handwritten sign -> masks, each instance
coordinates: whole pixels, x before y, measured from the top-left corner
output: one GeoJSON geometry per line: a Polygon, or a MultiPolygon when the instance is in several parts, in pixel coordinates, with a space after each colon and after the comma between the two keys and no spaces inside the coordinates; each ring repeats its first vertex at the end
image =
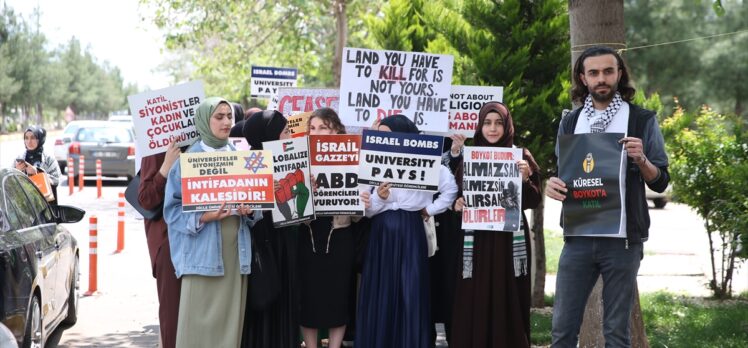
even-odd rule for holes
{"type": "Polygon", "coordinates": [[[301,137],[267,142],[263,142],[263,148],[272,152],[274,165],[273,172],[273,179],[279,184],[275,192],[276,206],[272,212],[274,227],[281,227],[296,224],[307,221],[313,220],[315,216],[314,207],[310,199],[312,189],[310,176],[309,161],[308,137],[301,137]]]}
{"type": "Polygon", "coordinates": [[[446,132],[448,128],[449,96],[451,87],[453,60],[453,56],[413,52],[385,51],[354,48],[345,48],[342,66],[340,93],[340,118],[346,126],[369,127],[377,120],[396,114],[402,114],[412,119],[421,131],[446,132]]]}
{"type": "Polygon", "coordinates": [[[456,85],[451,87],[449,121],[449,133],[462,134],[470,138],[474,136],[478,122],[480,109],[486,102],[495,101],[502,102],[503,94],[503,87],[479,86],[466,86],[456,85]]]}
{"type": "Polygon", "coordinates": [[[278,88],[285,87],[295,87],[297,84],[297,69],[293,68],[265,67],[259,66],[251,66],[251,73],[250,92],[252,97],[271,97],[278,92],[278,88]]]}
{"type": "Polygon", "coordinates": [[[521,175],[517,163],[522,157],[522,149],[516,148],[482,147],[464,147],[464,157],[463,196],[465,200],[465,205],[462,216],[462,228],[466,230],[518,231],[520,227],[522,182],[521,175]]]}
{"type": "Polygon", "coordinates": [[[390,182],[393,188],[401,188],[434,192],[438,190],[441,159],[441,151],[443,144],[443,137],[439,136],[364,130],[360,155],[359,184],[363,184],[376,186],[384,182],[390,182]]]}
{"type": "Polygon", "coordinates": [[[309,140],[311,153],[310,160],[312,173],[316,181],[317,189],[314,195],[315,214],[322,216],[343,215],[364,216],[364,204],[359,200],[358,179],[359,151],[361,144],[361,135],[343,135],[310,135],[309,140]]]}
{"type": "Polygon", "coordinates": [[[273,165],[271,153],[267,151],[224,151],[205,153],[184,153],[180,155],[181,180],[183,211],[212,211],[218,209],[225,201],[227,208],[236,209],[241,203],[258,210],[271,210],[274,206],[272,171],[273,165]]]}
{"type": "Polygon", "coordinates": [[[166,151],[171,141],[176,141],[180,147],[191,143],[199,136],[193,122],[196,110],[205,97],[203,85],[201,81],[195,81],[163,89],[145,92],[136,95],[128,96],[129,109],[134,113],[133,120],[136,136],[136,149],[139,157],[145,157],[166,151]]]}

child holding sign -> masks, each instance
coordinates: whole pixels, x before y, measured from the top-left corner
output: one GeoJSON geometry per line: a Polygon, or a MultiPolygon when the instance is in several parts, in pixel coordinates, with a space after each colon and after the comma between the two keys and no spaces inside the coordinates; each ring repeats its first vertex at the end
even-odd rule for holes
{"type": "MultiPolygon", "coordinates": [[[[449,169],[441,165],[438,189],[440,196],[434,201],[434,192],[391,189],[389,183],[380,184],[374,193],[364,192],[362,198],[367,206],[366,216],[372,217],[371,230],[365,257],[356,323],[357,327],[355,346],[364,348],[393,347],[425,348],[431,345],[431,330],[428,261],[424,219],[445,211],[453,202],[457,193],[457,185],[449,169]]],[[[397,115],[384,118],[377,127],[379,131],[419,133],[417,126],[405,116],[397,115]]]]}
{"type": "MultiPolygon", "coordinates": [[[[453,316],[450,346],[483,348],[492,347],[530,347],[530,309],[531,299],[529,263],[531,259],[529,244],[529,229],[523,211],[521,234],[513,238],[512,232],[490,231],[474,231],[474,244],[472,256],[463,258],[463,273],[457,283],[453,316]]],[[[480,109],[478,124],[474,138],[474,146],[513,147],[514,129],[510,112],[504,104],[497,102],[488,102],[480,109]]],[[[529,151],[524,148],[523,158],[516,162],[523,181],[521,209],[535,208],[539,204],[541,197],[539,189],[540,185],[539,168],[529,151]]],[[[462,193],[464,170],[462,163],[461,144],[453,144],[451,160],[460,162],[456,174],[460,192],[454,206],[455,211],[462,211],[465,203],[462,193]]],[[[513,207],[516,203],[501,202],[503,207],[513,207]]]]}

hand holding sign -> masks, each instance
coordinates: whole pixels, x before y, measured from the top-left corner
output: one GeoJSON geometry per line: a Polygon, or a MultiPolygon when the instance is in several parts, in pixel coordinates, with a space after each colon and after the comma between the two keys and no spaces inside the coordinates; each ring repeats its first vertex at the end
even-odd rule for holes
{"type": "Polygon", "coordinates": [[[548,181],[546,186],[545,193],[548,197],[559,201],[563,201],[566,197],[567,190],[566,185],[562,180],[556,177],[551,177],[548,181]]]}
{"type": "Polygon", "coordinates": [[[219,221],[231,215],[231,210],[226,207],[226,202],[223,202],[219,208],[215,211],[206,212],[201,216],[199,220],[201,223],[205,223],[213,221],[219,221]]]}
{"type": "Polygon", "coordinates": [[[464,145],[465,139],[466,141],[466,136],[461,134],[453,134],[448,137],[452,139],[451,154],[455,157],[459,156],[460,153],[464,145]]]}
{"type": "Polygon", "coordinates": [[[383,200],[387,200],[389,198],[391,183],[385,182],[384,182],[378,186],[377,191],[378,196],[383,200]]]}

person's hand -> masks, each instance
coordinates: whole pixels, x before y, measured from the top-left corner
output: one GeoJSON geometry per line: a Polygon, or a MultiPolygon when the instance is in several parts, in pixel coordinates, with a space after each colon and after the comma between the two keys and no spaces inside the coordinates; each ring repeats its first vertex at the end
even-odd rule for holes
{"type": "Polygon", "coordinates": [[[20,171],[25,172],[26,172],[27,163],[24,161],[16,161],[15,164],[15,168],[20,171]]]}
{"type": "Polygon", "coordinates": [[[525,160],[518,160],[517,162],[519,170],[520,170],[523,182],[527,182],[529,178],[532,174],[532,170],[530,168],[529,163],[525,160]]]}
{"type": "Polygon", "coordinates": [[[274,187],[273,191],[276,192],[281,189],[280,185],[278,180],[273,180],[274,187]]]}
{"type": "Polygon", "coordinates": [[[34,175],[38,173],[38,172],[37,168],[30,164],[26,163],[26,173],[29,175],[34,175]]]}
{"type": "Polygon", "coordinates": [[[549,197],[558,201],[562,201],[566,198],[566,194],[568,190],[565,183],[560,179],[556,177],[551,177],[548,181],[545,190],[545,194],[549,197]]]}
{"type": "Polygon", "coordinates": [[[465,202],[464,197],[461,197],[457,198],[454,204],[454,211],[460,212],[463,211],[463,210],[465,206],[465,202]]]}
{"type": "Polygon", "coordinates": [[[429,219],[430,216],[426,208],[422,208],[420,211],[422,217],[424,221],[429,219]]]}
{"type": "Polygon", "coordinates": [[[313,193],[317,194],[317,189],[318,187],[315,176],[310,172],[310,178],[312,185],[312,189],[313,193]]]}
{"type": "Polygon", "coordinates": [[[248,206],[244,204],[241,204],[236,210],[239,215],[242,215],[247,216],[253,214],[253,210],[248,206]]]}
{"type": "Polygon", "coordinates": [[[200,217],[200,222],[205,223],[213,221],[219,221],[231,215],[231,209],[226,209],[226,202],[223,202],[219,208],[216,211],[206,212],[200,217]]]}
{"type": "Polygon", "coordinates": [[[453,134],[448,137],[452,139],[451,153],[453,157],[455,157],[459,156],[463,146],[466,139],[466,136],[461,134],[453,134]]]}
{"type": "Polygon", "coordinates": [[[165,153],[165,157],[159,172],[163,177],[167,177],[169,172],[175,161],[180,157],[181,151],[174,138],[170,138],[172,140],[165,153]]]}
{"type": "Polygon", "coordinates": [[[370,193],[369,191],[363,191],[360,193],[360,197],[366,209],[367,209],[371,208],[371,204],[370,193]]]}
{"type": "Polygon", "coordinates": [[[626,150],[628,156],[632,159],[634,163],[638,165],[642,165],[646,163],[647,159],[643,151],[643,144],[641,139],[634,137],[624,137],[618,142],[624,144],[624,150],[626,150]]]}
{"type": "Polygon", "coordinates": [[[377,191],[378,196],[383,200],[387,200],[389,198],[391,183],[385,182],[383,182],[378,186],[377,191]]]}

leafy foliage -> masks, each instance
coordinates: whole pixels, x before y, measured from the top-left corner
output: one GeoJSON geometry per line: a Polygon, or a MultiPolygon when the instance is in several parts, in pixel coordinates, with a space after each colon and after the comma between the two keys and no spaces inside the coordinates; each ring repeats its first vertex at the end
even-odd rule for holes
{"type": "Polygon", "coordinates": [[[735,265],[736,251],[741,234],[748,230],[748,188],[745,184],[748,173],[748,144],[735,133],[736,123],[705,106],[696,115],[690,115],[681,107],[677,108],[672,116],[665,120],[663,127],[671,157],[670,167],[674,186],[674,193],[679,200],[694,208],[705,221],[707,231],[709,235],[712,272],[711,288],[715,295],[720,298],[731,296],[732,275],[735,265]],[[718,244],[714,245],[714,237],[718,238],[718,244]]]}

